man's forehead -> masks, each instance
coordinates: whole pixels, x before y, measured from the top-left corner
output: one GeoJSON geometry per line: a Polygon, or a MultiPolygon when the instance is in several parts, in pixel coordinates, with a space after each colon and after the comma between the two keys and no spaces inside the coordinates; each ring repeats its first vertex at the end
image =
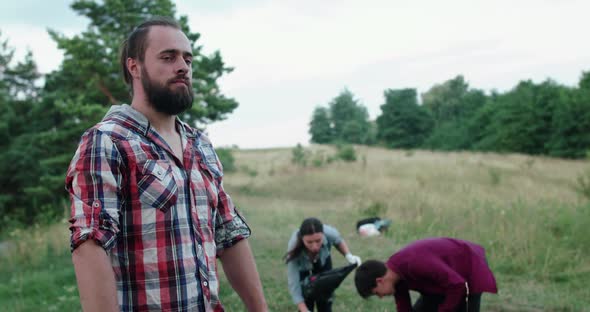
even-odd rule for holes
{"type": "Polygon", "coordinates": [[[179,29],[167,26],[154,26],[150,28],[147,39],[147,50],[152,50],[153,53],[158,53],[169,50],[177,50],[183,53],[192,53],[192,46],[187,36],[179,29]]]}

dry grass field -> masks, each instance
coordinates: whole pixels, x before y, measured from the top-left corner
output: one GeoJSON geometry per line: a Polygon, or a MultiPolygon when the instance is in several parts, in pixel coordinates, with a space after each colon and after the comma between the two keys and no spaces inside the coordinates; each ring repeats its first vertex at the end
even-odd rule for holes
{"type": "MultiPolygon", "coordinates": [[[[483,311],[590,311],[590,202],[579,189],[585,186],[578,180],[590,178],[590,162],[527,156],[474,153],[443,153],[424,151],[404,151],[362,147],[356,147],[356,162],[325,161],[336,152],[331,146],[312,146],[305,149],[309,158],[307,166],[293,165],[291,149],[233,150],[237,171],[225,175],[225,186],[251,225],[254,234],[250,239],[271,311],[295,311],[286,287],[286,267],[282,260],[289,237],[305,217],[314,216],[338,228],[353,252],[363,258],[385,259],[397,249],[415,239],[432,236],[452,236],[477,242],[486,247],[490,264],[498,279],[499,295],[483,295],[483,311]],[[377,216],[394,220],[388,232],[380,237],[362,238],[355,233],[355,221],[369,216],[377,216]]],[[[25,230],[15,230],[6,238],[11,242],[0,251],[0,306],[2,311],[80,311],[69,253],[67,225],[64,221],[58,224],[25,230]]],[[[336,292],[334,311],[395,311],[392,299],[362,299],[356,294],[351,274],[336,292]]],[[[224,281],[222,285],[222,299],[228,311],[244,311],[238,297],[224,281]]],[[[346,261],[334,250],[335,267],[346,261]]]]}
{"type": "MultiPolygon", "coordinates": [[[[363,258],[385,259],[398,248],[415,239],[431,236],[452,236],[476,241],[486,247],[491,265],[496,273],[500,289],[500,295],[484,295],[484,310],[505,311],[578,311],[590,308],[590,292],[585,284],[590,280],[590,207],[587,199],[575,189],[577,178],[590,169],[589,161],[576,161],[517,155],[467,153],[440,153],[425,151],[395,151],[377,148],[356,147],[357,161],[351,163],[340,161],[302,167],[291,163],[291,150],[285,149],[235,151],[237,172],[226,176],[226,186],[252,225],[254,235],[251,239],[262,274],[266,292],[273,311],[292,311],[286,288],[285,266],[281,261],[289,237],[304,217],[315,216],[339,229],[353,250],[363,258]],[[393,219],[393,224],[385,237],[361,238],[355,232],[355,221],[373,215],[393,219]]],[[[373,298],[365,302],[356,295],[351,276],[337,292],[335,311],[394,311],[391,300],[373,298]]],[[[334,149],[324,146],[313,146],[307,149],[310,160],[325,158],[335,153],[334,149]]],[[[336,251],[335,259],[343,264],[344,260],[336,251]]]]}

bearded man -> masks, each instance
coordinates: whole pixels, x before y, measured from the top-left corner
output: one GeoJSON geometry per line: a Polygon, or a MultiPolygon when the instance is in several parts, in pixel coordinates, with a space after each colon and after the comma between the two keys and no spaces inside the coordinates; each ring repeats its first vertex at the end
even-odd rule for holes
{"type": "Polygon", "coordinates": [[[221,164],[209,140],[203,133],[181,121],[177,116],[192,106],[193,99],[192,78],[192,44],[174,20],[158,17],[139,25],[122,44],[121,63],[126,83],[131,87],[132,98],[131,105],[118,105],[111,108],[102,121],[84,133],[67,173],[66,185],[71,201],[71,250],[83,311],[224,311],[220,301],[216,259],[220,258],[227,278],[249,311],[266,311],[267,307],[253,256],[247,239],[252,232],[223,188],[221,164]]]}

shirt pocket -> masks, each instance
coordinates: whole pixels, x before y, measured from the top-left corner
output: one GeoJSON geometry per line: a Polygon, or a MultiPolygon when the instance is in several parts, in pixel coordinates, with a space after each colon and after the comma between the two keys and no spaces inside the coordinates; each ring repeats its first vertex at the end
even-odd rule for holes
{"type": "Polygon", "coordinates": [[[211,178],[215,179],[219,178],[223,176],[221,169],[218,165],[218,158],[211,144],[202,144],[198,146],[198,151],[201,157],[201,163],[200,161],[201,168],[205,170],[211,177],[211,178]]]}
{"type": "Polygon", "coordinates": [[[143,207],[151,207],[159,209],[163,212],[167,212],[170,208],[176,204],[178,196],[178,188],[170,164],[164,160],[147,160],[144,162],[139,164],[140,175],[137,182],[138,187],[139,197],[143,207]]]}

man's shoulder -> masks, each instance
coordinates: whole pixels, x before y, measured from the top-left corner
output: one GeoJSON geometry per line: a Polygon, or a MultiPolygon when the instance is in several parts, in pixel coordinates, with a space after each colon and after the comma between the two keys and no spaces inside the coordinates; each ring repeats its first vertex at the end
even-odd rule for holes
{"type": "Polygon", "coordinates": [[[149,124],[146,118],[128,105],[114,105],[109,110],[102,121],[98,122],[95,126],[88,130],[92,132],[97,132],[110,137],[116,140],[127,139],[137,136],[144,136],[149,130],[149,124]]]}
{"type": "Polygon", "coordinates": [[[135,136],[145,136],[149,131],[150,126],[147,118],[138,111],[132,108],[130,105],[124,104],[120,105],[112,105],[102,120],[86,131],[87,134],[99,134],[108,136],[115,140],[129,139],[135,136]]]}
{"type": "Polygon", "coordinates": [[[93,136],[98,134],[107,136],[114,140],[119,140],[129,138],[133,136],[135,132],[131,127],[127,126],[119,121],[110,119],[111,120],[104,120],[96,124],[85,132],[84,136],[93,136]]]}

